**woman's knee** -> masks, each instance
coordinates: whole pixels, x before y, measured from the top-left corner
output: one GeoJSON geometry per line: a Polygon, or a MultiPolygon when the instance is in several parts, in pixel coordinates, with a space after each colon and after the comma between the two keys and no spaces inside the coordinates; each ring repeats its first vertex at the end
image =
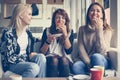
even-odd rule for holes
{"type": "Polygon", "coordinates": [[[27,70],[32,72],[31,73],[35,76],[37,76],[39,72],[40,68],[39,67],[36,63],[30,63],[28,64],[26,69],[29,69],[27,70]]]}
{"type": "Polygon", "coordinates": [[[98,53],[95,53],[97,54],[93,54],[91,57],[91,60],[97,61],[95,60],[100,60],[104,59],[104,56],[98,53]]]}
{"type": "Polygon", "coordinates": [[[58,58],[57,58],[53,56],[49,57],[47,57],[47,64],[56,65],[57,67],[58,63],[58,58]]]}
{"type": "Polygon", "coordinates": [[[74,63],[72,69],[73,69],[73,73],[76,74],[84,74],[85,72],[85,70],[84,70],[86,66],[82,61],[78,61],[74,63]]]}
{"type": "Polygon", "coordinates": [[[36,57],[35,58],[40,61],[46,63],[46,58],[44,54],[38,54],[34,56],[36,57]]]}
{"type": "Polygon", "coordinates": [[[81,67],[84,67],[85,65],[82,61],[78,61],[73,64],[73,68],[76,69],[77,67],[77,69],[81,67]]]}
{"type": "Polygon", "coordinates": [[[67,58],[65,57],[61,57],[59,60],[60,64],[67,65],[69,64],[69,62],[67,58]]]}
{"type": "Polygon", "coordinates": [[[106,59],[103,55],[99,54],[93,54],[91,57],[91,65],[92,67],[96,65],[105,66],[107,64],[107,60],[106,59]]]}
{"type": "Polygon", "coordinates": [[[53,65],[58,65],[58,58],[53,57],[52,61],[53,65]]]}

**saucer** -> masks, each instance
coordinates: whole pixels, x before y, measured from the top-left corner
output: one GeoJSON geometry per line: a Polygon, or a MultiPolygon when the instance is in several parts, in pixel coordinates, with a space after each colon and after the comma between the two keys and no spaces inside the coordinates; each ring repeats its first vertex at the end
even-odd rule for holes
{"type": "Polygon", "coordinates": [[[74,74],[73,79],[78,80],[89,80],[90,78],[90,76],[86,75],[75,75],[74,74]]]}
{"type": "Polygon", "coordinates": [[[57,33],[59,34],[54,34],[55,37],[59,37],[63,35],[62,33],[57,33]]]}

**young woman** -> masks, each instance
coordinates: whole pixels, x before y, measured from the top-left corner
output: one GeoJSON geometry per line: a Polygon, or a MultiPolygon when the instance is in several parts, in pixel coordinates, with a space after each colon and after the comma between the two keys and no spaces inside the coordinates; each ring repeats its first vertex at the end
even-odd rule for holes
{"type": "Polygon", "coordinates": [[[68,15],[65,10],[61,9],[57,9],[53,14],[52,19],[52,23],[50,27],[45,29],[43,33],[42,38],[41,49],[40,47],[41,52],[45,54],[47,59],[47,77],[65,77],[69,76],[70,69],[69,68],[69,61],[67,57],[67,54],[70,54],[72,51],[73,35],[73,30],[70,29],[70,21],[68,15]]]}
{"type": "Polygon", "coordinates": [[[78,37],[78,48],[79,52],[77,53],[73,53],[72,56],[73,60],[75,63],[73,65],[73,70],[74,74],[87,74],[89,72],[89,68],[95,66],[95,65],[104,66],[106,70],[108,67],[109,69],[110,63],[109,59],[107,55],[107,51],[108,51],[110,47],[110,43],[112,34],[112,28],[106,23],[105,14],[103,7],[98,3],[92,3],[88,9],[88,10],[86,18],[86,25],[82,26],[79,28],[78,37]]]}
{"type": "Polygon", "coordinates": [[[34,52],[31,51],[33,51],[34,39],[31,32],[27,29],[27,25],[29,25],[31,21],[32,17],[32,9],[30,5],[26,4],[18,4],[14,9],[13,13],[9,26],[9,28],[4,30],[3,31],[1,39],[2,42],[1,43],[0,53],[2,54],[2,62],[3,70],[5,71],[9,70],[13,72],[22,76],[23,77],[32,77],[30,78],[37,77],[45,77],[46,67],[46,59],[44,55],[42,54],[38,54],[34,52]]]}

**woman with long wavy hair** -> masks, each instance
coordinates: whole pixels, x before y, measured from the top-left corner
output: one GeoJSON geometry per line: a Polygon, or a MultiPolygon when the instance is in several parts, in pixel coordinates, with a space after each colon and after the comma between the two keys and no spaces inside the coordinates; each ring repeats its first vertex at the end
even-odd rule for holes
{"type": "Polygon", "coordinates": [[[40,47],[41,52],[45,54],[47,59],[47,77],[68,77],[70,72],[69,65],[69,59],[67,58],[67,54],[70,54],[72,51],[73,35],[73,31],[70,27],[70,21],[68,15],[64,9],[57,9],[53,14],[52,18],[52,22],[50,27],[45,29],[42,36],[41,49],[40,47]]]}
{"type": "Polygon", "coordinates": [[[105,17],[105,12],[103,8],[99,3],[95,2],[96,3],[92,3],[89,7],[87,12],[86,21],[86,25],[82,26],[79,28],[78,37],[78,51],[79,51],[78,53],[74,53],[72,54],[72,58],[74,62],[73,66],[73,70],[74,74],[87,74],[89,71],[90,67],[96,66],[96,65],[105,67],[105,69],[108,69],[110,66],[110,61],[108,57],[107,52],[109,51],[111,38],[112,36],[112,30],[111,26],[107,24],[105,17]]]}

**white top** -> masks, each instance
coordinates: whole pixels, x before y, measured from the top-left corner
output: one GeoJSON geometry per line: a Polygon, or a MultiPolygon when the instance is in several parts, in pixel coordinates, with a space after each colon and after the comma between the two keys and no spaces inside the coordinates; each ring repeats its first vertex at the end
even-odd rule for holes
{"type": "MultiPolygon", "coordinates": [[[[61,56],[66,55],[65,51],[64,50],[64,46],[62,44],[58,43],[57,42],[56,38],[55,41],[51,42],[51,44],[49,46],[50,54],[48,55],[54,55],[55,54],[61,56]]],[[[47,36],[50,34],[49,29],[47,29],[47,36]]],[[[69,38],[71,33],[71,31],[68,35],[69,38]]]]}
{"type": "Polygon", "coordinates": [[[19,55],[26,54],[27,44],[28,46],[28,36],[26,32],[24,32],[21,34],[22,35],[18,37],[17,41],[20,47],[20,51],[19,55]]]}

